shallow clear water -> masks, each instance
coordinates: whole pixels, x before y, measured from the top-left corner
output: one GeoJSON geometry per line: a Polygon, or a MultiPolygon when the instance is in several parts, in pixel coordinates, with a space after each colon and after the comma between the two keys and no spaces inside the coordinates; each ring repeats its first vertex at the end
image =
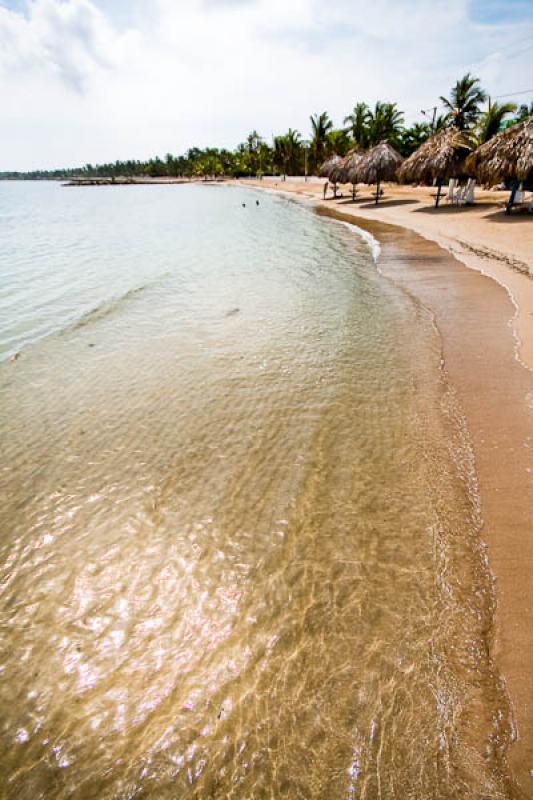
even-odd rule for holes
{"type": "Polygon", "coordinates": [[[2,484],[0,559],[0,773],[7,798],[133,798],[508,798],[504,753],[508,719],[504,695],[487,653],[492,607],[491,585],[480,540],[473,465],[462,420],[442,367],[439,335],[426,311],[378,273],[368,243],[349,230],[280,197],[216,185],[67,189],[54,184],[0,184],[0,297],[2,484]]]}

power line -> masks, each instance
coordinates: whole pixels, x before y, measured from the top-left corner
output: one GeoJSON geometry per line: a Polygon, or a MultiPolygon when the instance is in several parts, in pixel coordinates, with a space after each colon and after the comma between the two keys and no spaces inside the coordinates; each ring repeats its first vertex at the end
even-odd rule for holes
{"type": "Polygon", "coordinates": [[[516,92],[497,95],[498,96],[494,96],[494,99],[498,99],[504,97],[509,97],[533,93],[533,89],[527,89],[529,90],[524,90],[516,92]]]}
{"type": "Polygon", "coordinates": [[[512,47],[518,44],[522,44],[524,42],[533,40],[533,36],[531,34],[527,36],[509,43],[505,43],[505,47],[508,48],[508,47],[512,47]]]}
{"type": "Polygon", "coordinates": [[[504,54],[504,57],[508,58],[508,59],[517,57],[518,56],[533,49],[533,44],[530,46],[516,52],[515,52],[508,54],[504,54]]]}

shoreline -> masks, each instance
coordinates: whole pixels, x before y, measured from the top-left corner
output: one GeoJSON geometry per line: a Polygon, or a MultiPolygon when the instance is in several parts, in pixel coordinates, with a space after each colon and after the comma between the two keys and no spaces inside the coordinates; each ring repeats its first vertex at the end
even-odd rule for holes
{"type": "Polygon", "coordinates": [[[514,735],[506,754],[512,779],[525,798],[533,794],[533,692],[528,666],[533,662],[533,629],[528,623],[528,612],[533,609],[533,542],[530,535],[533,518],[533,441],[531,419],[533,408],[533,285],[533,264],[526,258],[533,231],[532,220],[511,219],[503,235],[494,230],[482,237],[484,217],[493,210],[490,200],[480,208],[428,210],[421,223],[414,215],[422,203],[430,204],[430,189],[421,190],[414,203],[408,197],[417,191],[399,187],[399,194],[417,209],[406,210],[407,203],[366,207],[342,199],[322,201],[320,185],[265,180],[234,183],[274,191],[311,202],[319,214],[355,225],[375,237],[383,248],[378,264],[383,273],[415,296],[432,313],[441,336],[446,370],[463,412],[473,447],[483,520],[480,535],[487,547],[489,566],[494,579],[496,602],[490,652],[505,685],[512,710],[514,735]],[[517,226],[525,228],[530,223],[522,238],[515,234],[517,226]],[[387,255],[387,247],[392,246],[396,260],[387,255]],[[469,225],[475,209],[477,224],[469,225]],[[449,219],[455,221],[445,231],[449,219]]]}
{"type": "Polygon", "coordinates": [[[348,196],[322,199],[322,189],[325,180],[308,182],[263,178],[233,180],[231,184],[270,190],[311,202],[319,208],[334,209],[337,214],[345,214],[348,222],[354,217],[360,220],[378,221],[406,228],[439,245],[467,267],[490,277],[506,289],[515,307],[516,314],[512,321],[524,365],[533,371],[533,250],[533,215],[516,213],[508,218],[503,212],[503,206],[508,198],[508,191],[486,191],[476,188],[476,206],[469,207],[446,206],[444,196],[439,209],[434,209],[434,188],[384,184],[385,197],[376,207],[370,197],[371,187],[360,190],[354,203],[348,196]]]}

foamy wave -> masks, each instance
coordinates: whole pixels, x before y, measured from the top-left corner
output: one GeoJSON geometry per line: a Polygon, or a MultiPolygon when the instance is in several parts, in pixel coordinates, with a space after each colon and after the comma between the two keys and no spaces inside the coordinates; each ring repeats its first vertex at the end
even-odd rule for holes
{"type": "Polygon", "coordinates": [[[124,304],[148,288],[149,284],[133,288],[120,295],[118,295],[104,301],[88,311],[84,313],[76,320],[67,325],[61,330],[61,334],[63,334],[80,329],[93,322],[109,315],[117,310],[124,304]]]}
{"type": "Polygon", "coordinates": [[[381,252],[381,246],[378,240],[369,232],[352,223],[342,220],[331,218],[336,222],[350,229],[363,239],[369,246],[374,261],[376,264],[381,252]]]}

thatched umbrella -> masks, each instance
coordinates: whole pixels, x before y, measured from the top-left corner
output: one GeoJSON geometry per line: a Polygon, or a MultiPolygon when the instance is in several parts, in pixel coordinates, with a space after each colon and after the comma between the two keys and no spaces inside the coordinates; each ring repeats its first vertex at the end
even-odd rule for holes
{"type": "Polygon", "coordinates": [[[343,157],[339,156],[338,154],[334,154],[327,159],[322,165],[319,172],[319,177],[326,178],[333,184],[333,189],[334,197],[336,197],[336,193],[338,177],[338,170],[341,168],[344,161],[343,157]]]}
{"type": "Polygon", "coordinates": [[[473,153],[469,157],[466,162],[466,169],[485,183],[494,183],[503,179],[512,179],[512,189],[506,213],[510,213],[520,181],[526,181],[533,171],[533,116],[526,121],[511,126],[482,145],[473,153]]]}
{"type": "Polygon", "coordinates": [[[442,183],[446,178],[455,178],[464,172],[465,160],[471,150],[471,146],[463,133],[455,128],[449,128],[441,131],[430,138],[405,160],[398,172],[399,179],[404,182],[408,182],[425,180],[429,182],[436,179],[438,188],[435,205],[437,208],[440,200],[442,183]]]}
{"type": "Polygon", "coordinates": [[[346,178],[345,182],[349,182],[352,183],[352,199],[355,199],[357,180],[358,182],[357,171],[358,167],[363,157],[363,156],[359,150],[355,149],[345,159],[343,168],[345,173],[346,178]]]}
{"type": "Polygon", "coordinates": [[[332,170],[343,162],[343,158],[337,154],[334,154],[327,159],[322,165],[319,172],[319,177],[324,178],[330,178],[332,170]]]}
{"type": "Polygon", "coordinates": [[[345,168],[346,158],[341,158],[332,168],[330,172],[329,178],[331,182],[335,185],[338,183],[346,183],[347,181],[346,169],[345,168]]]}
{"type": "Polygon", "coordinates": [[[395,179],[397,171],[403,160],[401,155],[387,142],[383,141],[365,153],[360,162],[356,170],[356,176],[358,181],[370,184],[376,184],[376,204],[378,204],[381,180],[386,181],[395,179]]]}

